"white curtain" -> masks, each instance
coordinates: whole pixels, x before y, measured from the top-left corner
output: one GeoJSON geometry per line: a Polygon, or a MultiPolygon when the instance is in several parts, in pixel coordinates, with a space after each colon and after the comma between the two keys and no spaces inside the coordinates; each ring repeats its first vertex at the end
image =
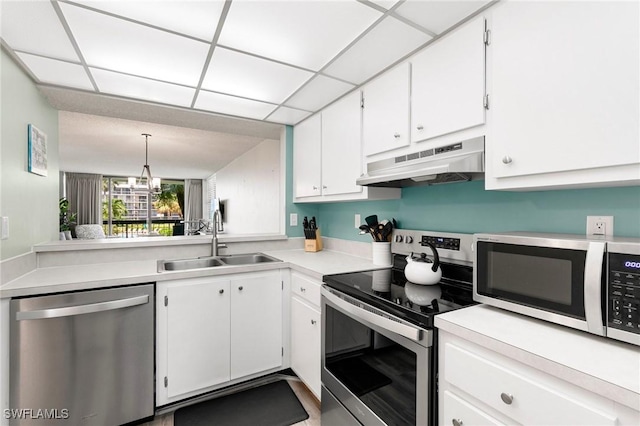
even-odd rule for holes
{"type": "Polygon", "coordinates": [[[184,202],[185,208],[184,217],[185,221],[196,221],[203,218],[203,187],[202,180],[196,179],[185,179],[184,192],[184,202]]]}
{"type": "Polygon", "coordinates": [[[76,224],[102,224],[102,208],[101,204],[102,194],[102,175],[77,173],[69,173],[65,173],[66,179],[66,197],[69,202],[69,211],[77,214],[76,224]]]}

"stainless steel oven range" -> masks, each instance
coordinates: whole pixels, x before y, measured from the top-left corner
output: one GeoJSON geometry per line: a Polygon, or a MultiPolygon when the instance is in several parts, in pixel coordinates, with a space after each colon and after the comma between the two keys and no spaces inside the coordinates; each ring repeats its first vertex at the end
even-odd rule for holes
{"type": "Polygon", "coordinates": [[[322,292],[322,425],[435,425],[437,421],[437,333],[433,326],[434,315],[472,304],[472,235],[406,230],[394,231],[392,247],[394,267],[378,270],[325,276],[322,292]],[[431,254],[425,247],[428,242],[437,247],[441,259],[442,280],[436,285],[419,285],[407,281],[404,274],[405,259],[411,252],[431,254]]]}

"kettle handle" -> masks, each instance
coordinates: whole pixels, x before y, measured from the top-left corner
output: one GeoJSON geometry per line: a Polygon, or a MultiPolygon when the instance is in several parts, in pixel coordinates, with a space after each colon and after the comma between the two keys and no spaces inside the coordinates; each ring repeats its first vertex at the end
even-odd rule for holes
{"type": "Polygon", "coordinates": [[[427,245],[431,250],[433,254],[434,260],[433,264],[431,268],[432,271],[435,272],[438,270],[440,263],[439,256],[436,247],[431,243],[425,241],[420,244],[424,246],[427,245]]]}

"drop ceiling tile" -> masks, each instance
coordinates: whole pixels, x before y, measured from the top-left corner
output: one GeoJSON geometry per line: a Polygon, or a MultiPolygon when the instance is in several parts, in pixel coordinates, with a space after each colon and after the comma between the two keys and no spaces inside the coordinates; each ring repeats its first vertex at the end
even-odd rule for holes
{"type": "Polygon", "coordinates": [[[471,0],[473,1],[461,1],[457,0],[441,1],[408,0],[394,11],[401,16],[437,34],[439,34],[487,4],[490,1],[471,0]]]}
{"type": "Polygon", "coordinates": [[[398,0],[370,0],[370,2],[382,7],[388,10],[392,8],[395,4],[399,2],[398,0]]]}
{"type": "Polygon", "coordinates": [[[195,86],[197,85],[209,50],[209,44],[197,41],[116,18],[65,3],[59,3],[88,65],[171,82],[195,86]]]}
{"type": "Polygon", "coordinates": [[[94,68],[89,68],[95,80],[100,92],[132,98],[146,100],[166,104],[190,107],[195,93],[195,89],[178,85],[160,82],[143,78],[118,73],[94,68]]]}
{"type": "Polygon", "coordinates": [[[313,73],[289,66],[222,48],[216,48],[211,59],[202,87],[209,90],[278,104],[282,102],[304,83],[312,77],[313,73]]]}
{"type": "Polygon", "coordinates": [[[392,17],[388,16],[371,31],[324,70],[325,73],[354,83],[360,84],[431,39],[428,35],[392,17]]]}
{"type": "Polygon", "coordinates": [[[72,2],[81,4],[152,25],[164,28],[184,34],[210,41],[212,40],[225,2],[221,0],[197,1],[156,1],[151,8],[149,1],[113,1],[75,0],[72,2]]]}
{"type": "Polygon", "coordinates": [[[17,55],[22,61],[27,66],[40,82],[89,90],[94,91],[93,86],[83,66],[81,65],[22,53],[17,53],[17,55]]]}
{"type": "Polygon", "coordinates": [[[298,92],[285,103],[288,106],[303,109],[310,111],[317,111],[338,97],[355,87],[354,85],[321,75],[317,75],[298,92]]]}
{"type": "Polygon", "coordinates": [[[311,112],[301,110],[282,106],[277,109],[264,120],[268,121],[283,124],[294,125],[302,120],[311,114],[311,112]]]}
{"type": "Polygon", "coordinates": [[[266,57],[317,71],[350,43],[381,16],[381,12],[355,1],[249,1],[235,0],[232,4],[219,39],[220,44],[266,57]]]}
{"type": "Polygon", "coordinates": [[[195,104],[195,108],[224,114],[257,119],[262,119],[271,113],[276,107],[276,105],[217,93],[201,90],[195,104]]]}
{"type": "Polygon", "coordinates": [[[4,1],[0,2],[0,14],[1,18],[0,31],[3,40],[13,49],[66,60],[80,61],[53,7],[49,1],[4,1]]]}

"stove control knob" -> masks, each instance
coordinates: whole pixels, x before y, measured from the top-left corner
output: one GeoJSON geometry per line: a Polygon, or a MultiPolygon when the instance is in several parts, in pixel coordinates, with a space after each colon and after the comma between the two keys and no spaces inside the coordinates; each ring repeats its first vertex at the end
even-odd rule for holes
{"type": "Polygon", "coordinates": [[[408,245],[409,244],[413,243],[413,237],[409,236],[408,235],[405,239],[405,241],[408,245]]]}
{"type": "Polygon", "coordinates": [[[395,242],[398,242],[399,243],[403,241],[403,236],[401,235],[396,235],[395,238],[395,242]]]}

